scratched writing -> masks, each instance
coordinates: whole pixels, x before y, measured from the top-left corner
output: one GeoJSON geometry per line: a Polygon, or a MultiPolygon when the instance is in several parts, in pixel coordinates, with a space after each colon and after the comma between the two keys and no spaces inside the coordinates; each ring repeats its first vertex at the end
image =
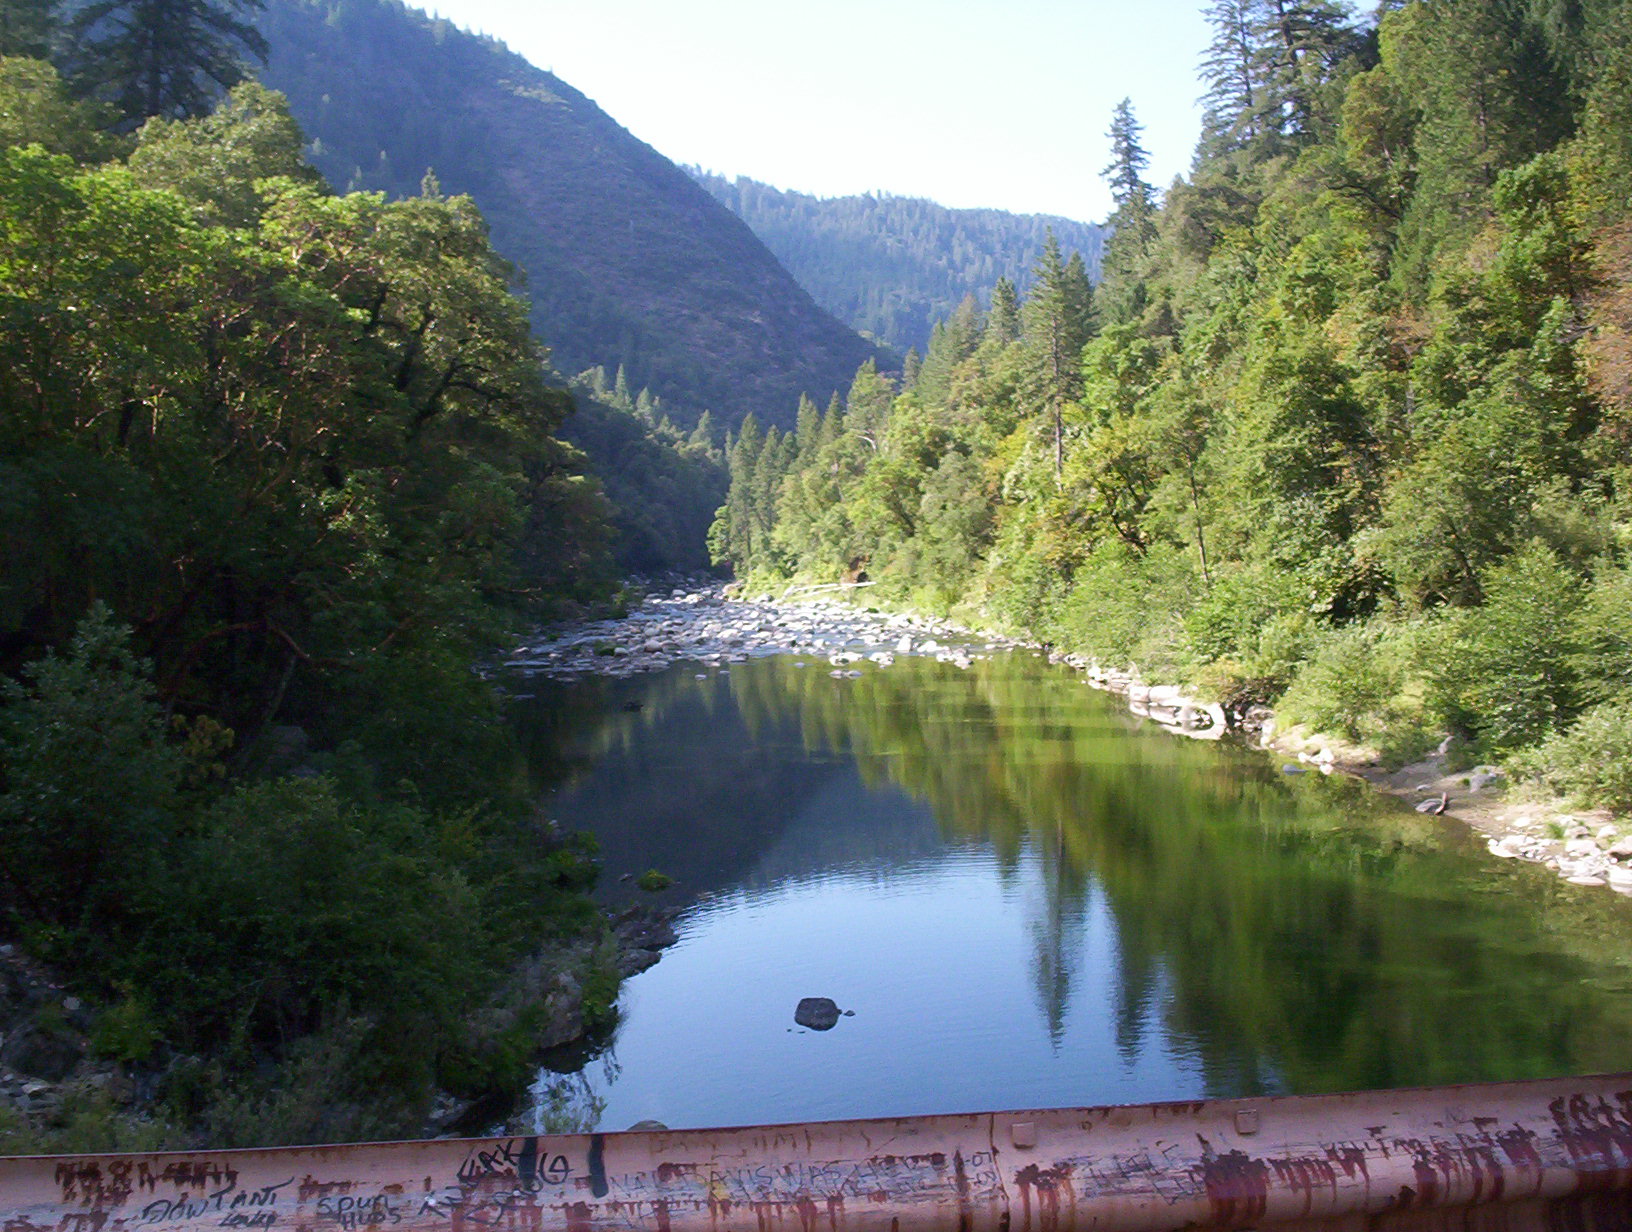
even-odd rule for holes
{"type": "MultiPolygon", "coordinates": [[[[668,1165],[655,1175],[643,1171],[607,1177],[608,1193],[616,1199],[637,1202],[660,1197],[675,1198],[690,1190],[702,1200],[748,1204],[794,1202],[804,1199],[902,1201],[925,1195],[957,1195],[960,1177],[954,1160],[938,1155],[908,1157],[886,1156],[861,1159],[764,1164],[725,1168],[708,1165],[668,1165]]],[[[981,1201],[997,1197],[1001,1190],[1001,1180],[992,1156],[983,1152],[963,1162],[962,1181],[967,1197],[981,1201]]]]}
{"type": "Polygon", "coordinates": [[[540,1150],[540,1139],[533,1136],[486,1144],[470,1152],[456,1173],[457,1189],[424,1196],[418,1214],[444,1218],[457,1209],[461,1223],[488,1226],[513,1222],[513,1216],[526,1213],[531,1220],[540,1209],[537,1196],[550,1189],[560,1189],[575,1173],[567,1156],[540,1150]]]}
{"type": "Polygon", "coordinates": [[[283,1190],[294,1182],[292,1177],[282,1182],[250,1190],[239,1190],[234,1183],[199,1196],[187,1195],[172,1199],[160,1198],[149,1202],[142,1209],[136,1221],[138,1225],[161,1224],[203,1220],[216,1214],[223,1217],[217,1221],[220,1227],[262,1229],[272,1227],[277,1221],[277,1207],[283,1190]]]}
{"type": "Polygon", "coordinates": [[[317,1204],[315,1213],[332,1221],[341,1229],[358,1229],[388,1226],[402,1222],[403,1212],[400,1205],[385,1193],[366,1197],[346,1195],[322,1197],[317,1204]]]}
{"type": "Polygon", "coordinates": [[[541,1192],[546,1186],[561,1186],[572,1174],[571,1165],[564,1155],[538,1152],[539,1140],[535,1137],[513,1139],[473,1151],[456,1173],[460,1185],[474,1185],[490,1176],[513,1177],[532,1192],[541,1192]]]}

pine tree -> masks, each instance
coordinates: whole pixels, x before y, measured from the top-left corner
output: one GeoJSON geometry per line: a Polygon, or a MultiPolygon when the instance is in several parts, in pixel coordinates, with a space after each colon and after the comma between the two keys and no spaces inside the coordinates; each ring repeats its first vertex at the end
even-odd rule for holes
{"type": "Polygon", "coordinates": [[[241,81],[245,74],[244,51],[265,63],[268,46],[251,19],[263,6],[263,0],[95,0],[76,11],[68,27],[74,52],[70,59],[70,75],[77,89],[116,105],[132,129],[150,117],[189,118],[207,113],[217,95],[241,81]]]}
{"type": "Polygon", "coordinates": [[[56,25],[56,0],[0,0],[0,56],[20,56],[44,60],[49,56],[56,25]]]}
{"type": "Polygon", "coordinates": [[[797,408],[794,438],[796,443],[797,457],[801,464],[809,463],[819,445],[819,440],[821,429],[821,412],[807,394],[801,394],[797,408]]]}
{"type": "Polygon", "coordinates": [[[1101,173],[1108,183],[1118,216],[1133,214],[1148,215],[1154,207],[1153,190],[1143,176],[1150,160],[1140,141],[1144,128],[1135,118],[1130,98],[1125,97],[1115,107],[1107,137],[1111,144],[1112,159],[1101,173]]]}
{"type": "Polygon", "coordinates": [[[1109,221],[1112,233],[1103,255],[1100,303],[1109,321],[1126,322],[1139,318],[1148,297],[1138,272],[1147,264],[1148,251],[1155,238],[1155,200],[1153,188],[1142,177],[1150,159],[1140,143],[1142,127],[1135,118],[1130,100],[1125,98],[1115,107],[1108,136],[1113,158],[1101,173],[1108,183],[1116,208],[1109,221]]]}
{"type": "Polygon", "coordinates": [[[1257,0],[1259,78],[1263,86],[1263,112],[1271,130],[1297,143],[1305,143],[1316,136],[1316,91],[1348,48],[1347,14],[1334,0],[1257,0]]]}
{"type": "Polygon", "coordinates": [[[991,298],[991,305],[987,316],[986,337],[1005,345],[1019,337],[1019,302],[1015,287],[1008,279],[1000,277],[994,286],[991,298]]]}
{"type": "Polygon", "coordinates": [[[1253,11],[1254,0],[1215,0],[1204,13],[1214,33],[1200,67],[1207,87],[1200,101],[1205,105],[1202,137],[1197,157],[1211,158],[1255,145],[1261,136],[1262,119],[1259,113],[1262,84],[1259,76],[1261,59],[1256,38],[1253,11]]]}
{"type": "Polygon", "coordinates": [[[1034,286],[1023,307],[1022,338],[1026,349],[1029,383],[1034,400],[1047,409],[1051,421],[1056,482],[1062,477],[1064,458],[1063,407],[1081,394],[1081,354],[1093,331],[1092,289],[1079,253],[1068,262],[1063,258],[1055,235],[1050,231],[1034,274],[1034,286]]]}

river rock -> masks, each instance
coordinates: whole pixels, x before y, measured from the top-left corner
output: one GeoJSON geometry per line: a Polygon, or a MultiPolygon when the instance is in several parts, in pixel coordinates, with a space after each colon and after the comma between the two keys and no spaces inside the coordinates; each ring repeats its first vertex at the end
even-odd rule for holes
{"type": "Polygon", "coordinates": [[[812,1030],[823,1031],[832,1029],[838,1022],[841,1012],[833,1000],[823,997],[807,997],[800,1000],[796,1008],[794,1018],[797,1024],[812,1030]]]}

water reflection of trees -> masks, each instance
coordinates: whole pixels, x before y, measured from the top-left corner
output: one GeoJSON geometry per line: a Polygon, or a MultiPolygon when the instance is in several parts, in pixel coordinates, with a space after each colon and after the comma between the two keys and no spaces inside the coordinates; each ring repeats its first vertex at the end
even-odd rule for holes
{"type": "Polygon", "coordinates": [[[930,804],[946,837],[990,842],[1012,876],[1024,851],[1040,864],[1045,901],[1032,918],[1034,987],[1056,1043],[1066,1021],[1085,905],[1098,886],[1117,924],[1117,1042],[1126,1057],[1139,1053],[1152,1020],[1200,1063],[1215,1092],[1252,1091],[1268,1085],[1308,1091],[1524,1076],[1632,1066],[1632,982],[1620,957],[1632,915],[1624,902],[1578,897],[1539,869],[1496,864],[1446,824],[1382,802],[1361,785],[1338,778],[1284,778],[1255,756],[1136,731],[1134,720],[1066,675],[1022,659],[978,663],[966,672],[919,659],[844,681],[782,660],[733,675],[732,690],[750,733],[797,719],[808,749],[851,754],[869,785],[893,785],[930,804]]]}

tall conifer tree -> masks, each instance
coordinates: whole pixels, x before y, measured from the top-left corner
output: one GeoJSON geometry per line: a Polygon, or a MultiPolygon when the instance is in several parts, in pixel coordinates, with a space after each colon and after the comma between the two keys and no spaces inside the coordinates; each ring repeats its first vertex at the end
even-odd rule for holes
{"type": "Polygon", "coordinates": [[[245,78],[245,52],[264,63],[268,45],[251,21],[263,5],[262,0],[94,0],[76,11],[67,29],[74,48],[68,69],[77,89],[116,105],[130,128],[151,117],[186,118],[205,114],[219,94],[245,78]]]}
{"type": "Polygon", "coordinates": [[[0,0],[0,55],[44,59],[49,56],[56,23],[56,0],[0,0]]]}
{"type": "Polygon", "coordinates": [[[1058,482],[1063,472],[1064,450],[1063,407],[1081,394],[1081,352],[1093,333],[1092,289],[1079,253],[1068,262],[1063,258],[1056,238],[1050,230],[1034,274],[1034,285],[1023,309],[1022,335],[1027,357],[1028,376],[1034,398],[1046,409],[1051,421],[1055,476],[1058,482]]]}

